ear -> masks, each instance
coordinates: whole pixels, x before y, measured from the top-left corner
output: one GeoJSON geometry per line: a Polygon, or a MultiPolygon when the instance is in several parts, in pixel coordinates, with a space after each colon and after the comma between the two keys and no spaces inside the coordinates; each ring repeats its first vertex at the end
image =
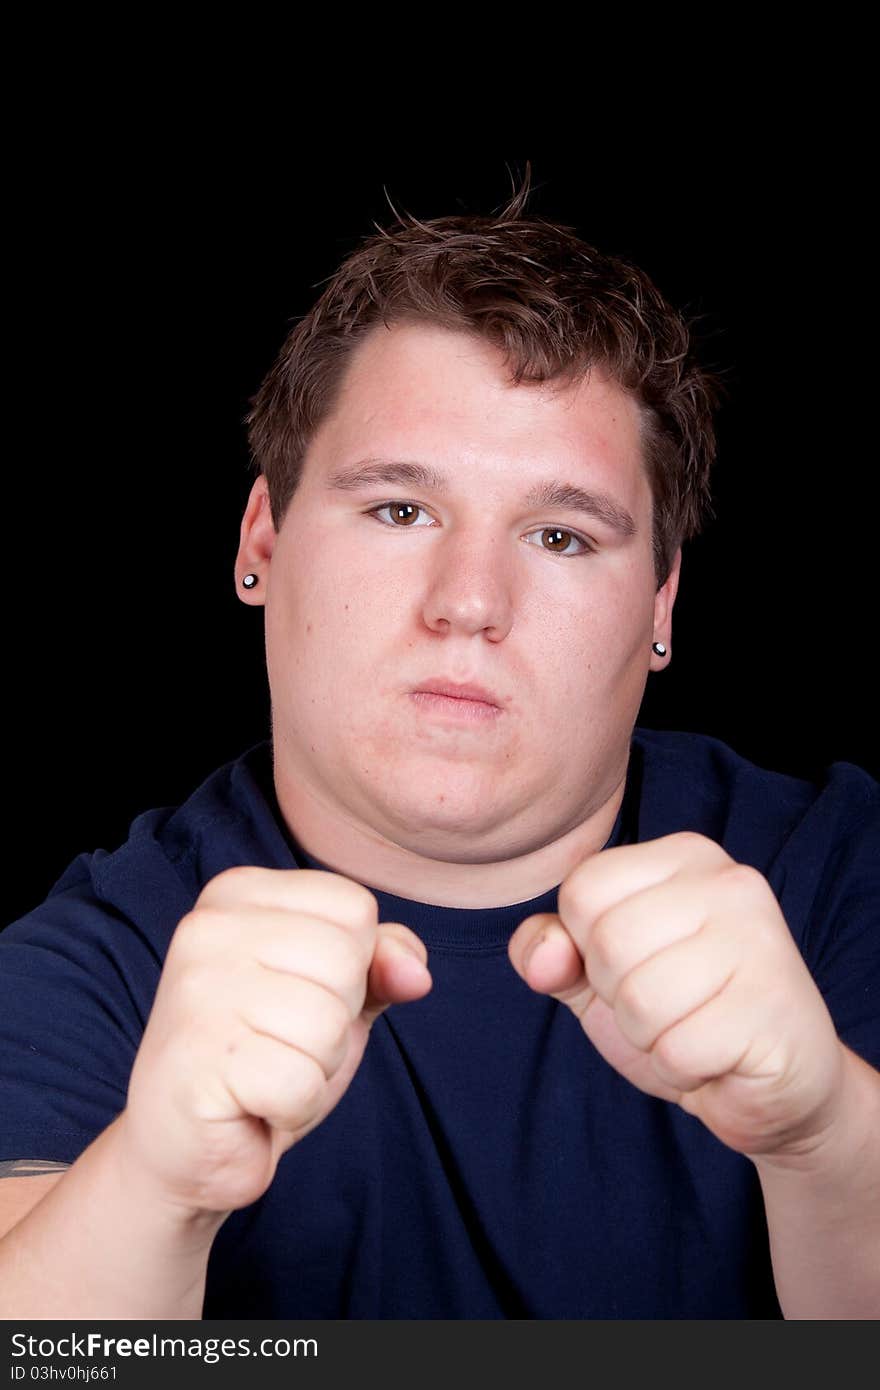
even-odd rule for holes
{"type": "Polygon", "coordinates": [[[270,509],[267,483],[264,475],[260,474],[254,482],[243,516],[240,531],[240,542],[234,570],[237,595],[245,602],[255,606],[263,606],[265,598],[266,581],[276,536],[270,509]],[[249,591],[243,585],[244,576],[251,573],[256,574],[261,582],[249,591]]]}
{"type": "Polygon", "coordinates": [[[653,641],[660,641],[666,648],[666,657],[659,657],[652,652],[651,669],[660,669],[668,659],[671,648],[672,612],[678,588],[682,558],[682,551],[680,546],[676,552],[667,579],[655,595],[654,606],[653,641]]]}

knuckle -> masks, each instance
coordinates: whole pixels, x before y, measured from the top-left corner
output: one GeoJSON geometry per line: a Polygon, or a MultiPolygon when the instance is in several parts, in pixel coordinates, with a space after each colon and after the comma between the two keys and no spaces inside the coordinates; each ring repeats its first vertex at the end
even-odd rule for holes
{"type": "Polygon", "coordinates": [[[323,1019],[325,1030],[326,1047],[330,1057],[332,1070],[336,1070],[347,1050],[349,1034],[352,1019],[348,1008],[344,1002],[334,997],[329,1003],[323,1019]]]}
{"type": "Polygon", "coordinates": [[[209,882],[215,883],[223,881],[239,880],[244,881],[263,872],[255,866],[243,864],[229,866],[213,877],[209,882]]]}
{"type": "Polygon", "coordinates": [[[319,1064],[303,1053],[294,1053],[285,1080],[284,1095],[280,1108],[282,1113],[290,1117],[295,1115],[297,1125],[315,1115],[322,1105],[326,1086],[326,1078],[319,1064]]]}
{"type": "Polygon", "coordinates": [[[311,971],[304,971],[303,979],[315,978],[320,981],[329,995],[339,1001],[340,1008],[344,1008],[349,1021],[358,1015],[365,992],[370,962],[370,952],[342,927],[334,928],[327,924],[328,933],[321,954],[321,969],[313,975],[311,971]]]}
{"type": "Polygon", "coordinates": [[[588,950],[589,956],[589,964],[604,970],[613,968],[615,960],[615,934],[609,914],[605,914],[594,925],[590,934],[588,950]]]}
{"type": "Polygon", "coordinates": [[[357,981],[361,976],[365,976],[372,958],[374,947],[373,939],[364,935],[354,934],[344,926],[339,926],[337,934],[339,970],[343,979],[349,984],[357,981]]]}
{"type": "Polygon", "coordinates": [[[589,883],[593,876],[594,871],[590,860],[586,860],[575,868],[563,881],[559,888],[557,899],[559,912],[563,915],[570,909],[576,909],[585,902],[589,883]]]}
{"type": "Polygon", "coordinates": [[[713,869],[729,858],[718,842],[703,834],[692,830],[684,830],[664,838],[675,847],[676,857],[680,856],[682,861],[678,872],[691,868],[703,872],[713,869]]]}
{"type": "Polygon", "coordinates": [[[221,993],[215,972],[206,967],[205,963],[193,960],[186,963],[178,972],[174,981],[174,1002],[179,1017],[184,1020],[189,1028],[207,1026],[209,1018],[216,1015],[223,1007],[221,993]]]}
{"type": "Polygon", "coordinates": [[[676,833],[674,837],[681,844],[686,847],[696,848],[704,848],[711,845],[717,850],[717,844],[701,833],[691,830],[685,830],[676,833]]]}
{"type": "Polygon", "coordinates": [[[296,1129],[315,1115],[322,1104],[326,1082],[322,1069],[314,1059],[293,1047],[286,1049],[286,1056],[276,1060],[270,1071],[254,1064],[253,1055],[246,1044],[226,1056],[226,1083],[244,1111],[264,1119],[274,1126],[296,1129]]]}
{"type": "Polygon", "coordinates": [[[175,998],[187,1016],[195,1012],[204,991],[204,972],[195,961],[187,961],[182,963],[176,974],[174,981],[175,998]]]}
{"type": "Polygon", "coordinates": [[[327,919],[343,925],[349,932],[375,932],[378,924],[378,900],[368,888],[354,880],[334,872],[323,870],[299,870],[298,874],[299,884],[303,897],[300,907],[301,911],[324,915],[327,919]]]}
{"type": "Polygon", "coordinates": [[[631,971],[620,984],[614,1001],[615,1009],[620,1008],[628,1019],[637,1024],[644,1024],[649,1021],[653,1004],[652,994],[639,971],[631,971]]]}
{"type": "Polygon", "coordinates": [[[352,1016],[356,1016],[362,1005],[366,990],[370,961],[364,959],[361,954],[350,951],[345,953],[340,964],[338,979],[338,990],[349,1004],[352,1016]]]}
{"type": "Polygon", "coordinates": [[[226,893],[232,890],[237,894],[238,889],[246,889],[263,877],[266,871],[256,866],[248,865],[233,865],[215,875],[204,885],[199,900],[208,902],[222,900],[226,893]]]}
{"type": "Polygon", "coordinates": [[[375,932],[378,924],[378,901],[371,891],[355,881],[346,879],[345,882],[348,896],[350,919],[355,927],[363,931],[375,932]]]}
{"type": "Polygon", "coordinates": [[[190,939],[199,931],[200,909],[195,906],[180,919],[174,932],[169,947],[168,955],[174,950],[179,951],[183,943],[189,944],[190,939]]]}
{"type": "Polygon", "coordinates": [[[228,928],[229,920],[228,914],[220,908],[206,905],[195,907],[181,919],[175,932],[172,943],[176,956],[189,958],[206,956],[219,950],[219,940],[221,932],[228,928]]]}
{"type": "Polygon", "coordinates": [[[757,869],[750,865],[736,862],[731,862],[720,870],[719,877],[723,879],[727,891],[733,894],[741,893],[750,897],[766,893],[768,886],[766,879],[757,869]]]}
{"type": "Polygon", "coordinates": [[[685,1031],[678,1027],[671,1027],[661,1034],[651,1050],[652,1055],[667,1077],[672,1078],[679,1078],[690,1076],[694,1070],[693,1047],[685,1031]]]}

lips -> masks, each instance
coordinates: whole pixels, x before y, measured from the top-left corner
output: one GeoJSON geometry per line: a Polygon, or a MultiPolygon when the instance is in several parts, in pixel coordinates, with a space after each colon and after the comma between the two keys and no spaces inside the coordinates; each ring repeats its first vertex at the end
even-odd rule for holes
{"type": "Polygon", "coordinates": [[[414,688],[414,693],[423,692],[437,694],[456,699],[481,702],[500,708],[499,698],[489,690],[475,683],[458,684],[442,678],[431,678],[414,688]]]}

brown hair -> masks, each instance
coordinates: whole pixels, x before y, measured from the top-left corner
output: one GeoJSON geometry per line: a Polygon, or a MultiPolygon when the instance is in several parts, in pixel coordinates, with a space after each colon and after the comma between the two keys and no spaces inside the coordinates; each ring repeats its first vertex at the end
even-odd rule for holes
{"type": "Polygon", "coordinates": [[[653,495],[653,559],[658,589],[665,582],[678,545],[700,532],[707,516],[713,516],[708,480],[716,449],[712,414],[724,389],[720,377],[700,367],[692,350],[691,325],[669,305],[644,272],[581,241],[571,227],[521,215],[529,190],[530,166],[527,161],[524,184],[498,216],[450,215],[423,222],[407,213],[391,228],[378,227],[339,267],[314,305],[290,332],[245,417],[254,472],[265,474],[273,524],[278,531],[299,481],[310,438],[334,406],[350,356],[366,333],[380,322],[423,321],[479,335],[503,350],[513,385],[559,379],[562,385],[582,378],[593,363],[601,366],[641,403],[646,473],[653,495]]]}

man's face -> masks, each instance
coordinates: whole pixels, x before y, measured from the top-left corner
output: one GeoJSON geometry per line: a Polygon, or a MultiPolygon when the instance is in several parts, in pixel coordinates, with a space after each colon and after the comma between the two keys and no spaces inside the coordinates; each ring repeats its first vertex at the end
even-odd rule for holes
{"type": "Polygon", "coordinates": [[[510,385],[499,351],[478,339],[425,324],[375,328],[355,351],[335,410],[312,438],[300,483],[277,536],[271,528],[262,477],[255,484],[242,529],[241,572],[260,564],[277,786],[290,822],[305,833],[312,815],[338,827],[338,838],[461,866],[517,859],[567,835],[622,791],[630,740],[649,672],[652,639],[667,636],[678,573],[656,593],[651,544],[651,494],[644,470],[636,403],[596,369],[580,386],[510,385]],[[565,504],[526,504],[527,493],[547,480],[605,494],[635,523],[632,536],[565,504]],[[450,706],[414,698],[413,689],[435,678],[482,685],[500,707],[487,719],[454,718],[450,706]],[[421,464],[446,476],[445,489],[397,480],[346,490],[329,485],[333,476],[375,460],[421,464]]]}

